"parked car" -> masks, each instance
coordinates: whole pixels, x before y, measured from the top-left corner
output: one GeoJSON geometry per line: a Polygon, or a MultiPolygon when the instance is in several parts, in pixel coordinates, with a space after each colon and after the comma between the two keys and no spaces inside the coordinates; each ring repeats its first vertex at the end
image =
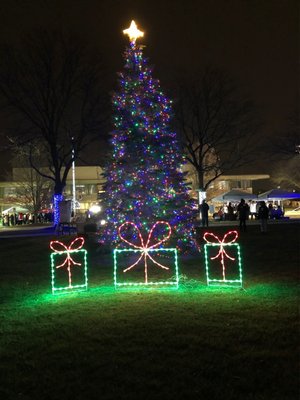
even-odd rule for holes
{"type": "Polygon", "coordinates": [[[297,207],[297,208],[293,210],[289,210],[285,211],[285,217],[294,218],[300,218],[300,207],[297,207]]]}

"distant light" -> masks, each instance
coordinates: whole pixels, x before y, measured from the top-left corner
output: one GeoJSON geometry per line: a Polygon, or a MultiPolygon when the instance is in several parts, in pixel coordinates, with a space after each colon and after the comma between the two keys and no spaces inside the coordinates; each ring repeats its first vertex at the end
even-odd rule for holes
{"type": "Polygon", "coordinates": [[[106,219],[105,221],[104,219],[100,221],[101,226],[102,225],[105,225],[106,223],[106,219]]]}
{"type": "Polygon", "coordinates": [[[100,212],[101,210],[101,206],[97,205],[92,205],[89,210],[94,214],[96,214],[100,212]]]}
{"type": "Polygon", "coordinates": [[[199,204],[202,204],[203,200],[206,200],[206,191],[204,191],[200,189],[198,192],[198,200],[199,204]]]}

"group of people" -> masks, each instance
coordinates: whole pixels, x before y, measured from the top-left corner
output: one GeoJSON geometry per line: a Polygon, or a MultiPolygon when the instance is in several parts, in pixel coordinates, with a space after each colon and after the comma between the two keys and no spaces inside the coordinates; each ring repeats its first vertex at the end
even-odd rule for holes
{"type": "Polygon", "coordinates": [[[51,213],[38,213],[36,217],[33,213],[24,213],[20,212],[18,213],[12,212],[14,213],[3,213],[0,217],[0,225],[2,222],[2,226],[17,226],[35,223],[42,223],[51,222],[53,217],[51,213]]]}
{"type": "MultiPolygon", "coordinates": [[[[263,233],[267,232],[267,223],[269,216],[269,209],[266,204],[265,201],[260,201],[256,207],[255,212],[255,216],[260,222],[260,226],[262,234],[263,233]]],[[[250,214],[251,216],[251,207],[246,203],[244,199],[241,199],[240,203],[238,204],[237,209],[239,221],[239,226],[241,231],[246,231],[246,221],[249,217],[250,214]]]]}
{"type": "MultiPolygon", "coordinates": [[[[234,214],[234,209],[231,203],[228,204],[227,209],[228,220],[234,220],[234,215],[236,215],[239,221],[239,226],[240,230],[245,232],[247,228],[246,223],[250,216],[253,218],[257,218],[260,222],[261,233],[267,232],[267,222],[270,216],[270,210],[266,205],[265,201],[260,201],[256,204],[255,202],[255,212],[252,206],[252,212],[251,209],[252,203],[249,204],[242,198],[236,208],[236,214],[234,214]]],[[[208,227],[208,218],[209,206],[205,200],[203,200],[200,206],[201,222],[203,227],[208,227]]]]}

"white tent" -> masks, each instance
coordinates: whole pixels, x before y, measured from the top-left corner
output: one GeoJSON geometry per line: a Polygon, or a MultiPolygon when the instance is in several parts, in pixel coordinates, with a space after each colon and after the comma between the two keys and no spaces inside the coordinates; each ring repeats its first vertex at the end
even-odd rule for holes
{"type": "Polygon", "coordinates": [[[7,209],[2,211],[3,215],[4,214],[10,213],[8,214],[15,213],[26,213],[30,211],[26,208],[19,206],[14,206],[12,207],[11,207],[7,209]]]}
{"type": "Polygon", "coordinates": [[[254,194],[245,191],[234,189],[216,197],[211,200],[213,202],[239,202],[242,198],[245,200],[257,200],[258,196],[254,194]]]}

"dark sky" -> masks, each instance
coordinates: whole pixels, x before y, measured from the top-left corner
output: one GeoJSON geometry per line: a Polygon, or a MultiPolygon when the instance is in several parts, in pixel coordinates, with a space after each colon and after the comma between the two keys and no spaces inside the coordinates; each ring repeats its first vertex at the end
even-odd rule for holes
{"type": "Polygon", "coordinates": [[[250,94],[261,110],[266,122],[265,135],[278,134],[284,127],[286,119],[292,111],[299,108],[299,2],[295,0],[143,0],[21,0],[0,0],[0,40],[22,40],[24,33],[40,26],[54,28],[59,27],[76,32],[99,47],[112,74],[119,71],[123,64],[122,53],[127,41],[121,31],[130,25],[131,19],[135,19],[140,29],[146,31],[142,43],[146,45],[144,53],[155,67],[154,76],[160,79],[163,88],[165,82],[171,79],[178,68],[185,68],[188,72],[207,65],[217,66],[228,70],[250,94]]]}

